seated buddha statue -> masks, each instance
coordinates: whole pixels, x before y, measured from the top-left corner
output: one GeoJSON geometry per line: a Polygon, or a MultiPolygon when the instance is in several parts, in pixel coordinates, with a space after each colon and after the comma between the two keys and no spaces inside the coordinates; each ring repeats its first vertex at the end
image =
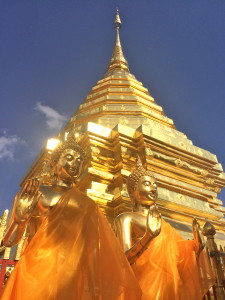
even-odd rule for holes
{"type": "Polygon", "coordinates": [[[193,220],[193,226],[194,240],[186,240],[162,218],[156,205],[157,199],[157,183],[152,173],[143,167],[140,158],[138,158],[136,168],[129,176],[127,182],[127,188],[133,204],[133,211],[120,214],[115,221],[115,225],[117,236],[138,281],[143,294],[142,300],[181,300],[185,299],[192,300],[200,300],[208,290],[215,282],[214,276],[206,254],[203,250],[204,246],[200,231],[200,227],[196,219],[193,220]]]}
{"type": "Polygon", "coordinates": [[[107,221],[95,202],[76,188],[76,181],[81,173],[83,163],[85,156],[83,149],[76,143],[74,139],[70,138],[58,146],[52,154],[49,167],[49,175],[42,178],[29,180],[18,194],[15,200],[11,219],[4,240],[7,245],[13,245],[19,240],[26,225],[41,212],[45,213],[40,226],[23,253],[20,259],[7,282],[0,299],[5,300],[38,300],[42,299],[71,300],[77,299],[82,300],[98,300],[102,299],[113,300],[141,300],[141,291],[131,268],[119,244],[117,239],[107,221]]]}

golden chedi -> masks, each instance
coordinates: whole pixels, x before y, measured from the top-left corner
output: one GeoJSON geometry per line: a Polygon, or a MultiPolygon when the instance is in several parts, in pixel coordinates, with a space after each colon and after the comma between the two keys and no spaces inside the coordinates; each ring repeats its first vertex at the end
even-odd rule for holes
{"type": "MultiPolygon", "coordinates": [[[[193,218],[196,217],[202,226],[206,218],[213,224],[217,231],[216,239],[225,246],[224,223],[224,215],[225,209],[222,205],[222,201],[218,199],[217,195],[225,185],[225,174],[215,155],[194,145],[185,134],[177,130],[172,120],[166,116],[162,108],[155,101],[145,86],[132,75],[122,49],[120,38],[121,21],[117,10],[115,21],[116,39],[112,55],[104,77],[97,82],[65,127],[59,134],[57,138],[64,141],[66,134],[75,135],[86,152],[87,158],[84,167],[84,171],[77,186],[100,205],[112,226],[116,216],[123,212],[132,210],[132,202],[127,192],[126,180],[135,166],[137,153],[146,165],[147,170],[151,170],[157,182],[158,188],[158,208],[163,217],[187,239],[192,239],[192,230],[191,226],[193,218]]],[[[39,174],[42,169],[48,155],[47,151],[43,151],[36,160],[23,179],[21,184],[39,174]]]]}

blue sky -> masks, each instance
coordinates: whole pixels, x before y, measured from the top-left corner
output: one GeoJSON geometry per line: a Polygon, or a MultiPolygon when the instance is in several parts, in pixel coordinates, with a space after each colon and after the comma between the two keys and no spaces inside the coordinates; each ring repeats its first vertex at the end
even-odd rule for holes
{"type": "MultiPolygon", "coordinates": [[[[225,24],[225,2],[221,0],[160,0],[156,1],[144,0],[103,1],[71,0],[31,0],[11,1],[0,1],[0,103],[1,107],[0,128],[0,212],[6,208],[10,208],[13,197],[18,190],[20,180],[48,138],[56,135],[65,122],[76,110],[97,80],[101,79],[106,69],[113,48],[115,37],[113,26],[115,7],[119,7],[122,21],[121,38],[125,56],[128,61],[132,73],[147,87],[157,103],[162,106],[167,116],[173,119],[178,130],[184,133],[198,146],[216,154],[219,161],[225,168],[225,40],[224,36],[225,24]]],[[[225,202],[225,191],[218,197],[225,202]]]]}

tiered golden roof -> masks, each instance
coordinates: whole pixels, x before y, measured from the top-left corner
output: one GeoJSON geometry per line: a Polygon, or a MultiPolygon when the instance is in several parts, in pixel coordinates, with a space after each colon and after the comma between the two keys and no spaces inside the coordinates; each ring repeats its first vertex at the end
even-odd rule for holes
{"type": "Polygon", "coordinates": [[[133,128],[136,128],[142,124],[149,124],[150,119],[170,128],[175,128],[172,120],[166,117],[161,106],[156,104],[153,98],[149,93],[147,88],[144,87],[142,83],[137,80],[134,75],[130,73],[129,67],[127,61],[124,56],[119,35],[119,30],[121,27],[121,21],[117,10],[115,21],[116,37],[115,45],[113,51],[107,70],[103,79],[98,81],[86,98],[84,103],[80,105],[78,110],[68,125],[67,129],[71,131],[71,126],[82,124],[91,121],[112,128],[117,124],[121,124],[128,125],[133,128]]]}

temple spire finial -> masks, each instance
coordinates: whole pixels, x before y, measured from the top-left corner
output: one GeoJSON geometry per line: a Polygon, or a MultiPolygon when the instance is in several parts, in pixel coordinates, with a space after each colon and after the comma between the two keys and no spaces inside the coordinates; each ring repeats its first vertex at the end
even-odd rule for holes
{"type": "Polygon", "coordinates": [[[124,56],[120,40],[119,31],[119,30],[121,27],[122,23],[119,15],[119,11],[117,7],[116,9],[116,14],[114,22],[114,26],[116,30],[116,40],[114,48],[112,55],[106,74],[108,77],[108,73],[114,70],[124,70],[128,72],[129,72],[129,69],[128,64],[124,56]]]}
{"type": "Polygon", "coordinates": [[[119,10],[117,6],[116,10],[116,14],[114,24],[115,29],[117,30],[121,28],[122,24],[119,14],[119,10]]]}

